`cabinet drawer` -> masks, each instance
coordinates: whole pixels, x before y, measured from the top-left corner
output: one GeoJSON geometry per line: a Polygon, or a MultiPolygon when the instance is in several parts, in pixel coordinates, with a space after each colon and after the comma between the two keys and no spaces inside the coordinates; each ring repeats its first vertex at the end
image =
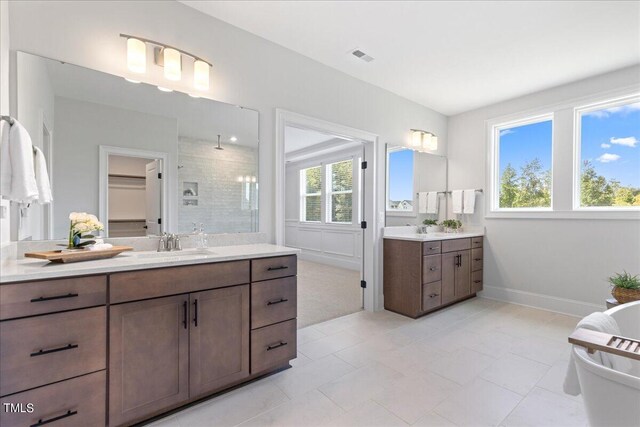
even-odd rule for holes
{"type": "Polygon", "coordinates": [[[296,318],[297,312],[297,291],[296,287],[297,281],[295,276],[285,278],[277,279],[254,283],[251,286],[251,296],[252,318],[251,325],[252,329],[258,328],[287,320],[296,318]]]}
{"type": "Polygon", "coordinates": [[[209,289],[250,283],[250,260],[186,266],[118,273],[110,274],[110,300],[112,304],[164,296],[174,295],[209,289]]]}
{"type": "Polygon", "coordinates": [[[442,241],[442,253],[464,250],[471,248],[471,238],[463,238],[461,239],[456,239],[446,240],[442,241]]]}
{"type": "Polygon", "coordinates": [[[284,364],[297,357],[296,342],[296,319],[288,321],[251,331],[251,373],[255,374],[284,364]]]}
{"type": "Polygon", "coordinates": [[[428,283],[438,281],[440,281],[442,272],[441,269],[441,255],[433,255],[429,256],[423,256],[423,278],[422,283],[428,283]]]}
{"type": "Polygon", "coordinates": [[[475,248],[471,250],[471,271],[475,271],[480,270],[483,268],[483,249],[481,248],[475,248]]]}
{"type": "Polygon", "coordinates": [[[79,427],[105,425],[105,396],[106,392],[105,377],[105,370],[65,381],[64,381],[5,397],[1,399],[2,407],[6,404],[22,404],[33,403],[33,413],[20,413],[0,411],[0,424],[4,427],[25,427],[42,425],[51,423],[52,426],[79,427]]]}
{"type": "Polygon", "coordinates": [[[439,254],[441,253],[441,241],[428,241],[423,243],[423,254],[424,256],[428,255],[439,254]]]}
{"type": "Polygon", "coordinates": [[[0,285],[0,320],[22,317],[106,304],[106,276],[88,276],[90,277],[71,278],[0,285]]]}
{"type": "Polygon", "coordinates": [[[251,278],[252,282],[272,279],[289,276],[295,276],[297,273],[297,258],[294,254],[290,256],[275,257],[269,258],[255,259],[251,261],[251,278]]]}
{"type": "Polygon", "coordinates": [[[87,309],[0,322],[0,394],[5,395],[103,369],[106,365],[106,307],[98,307],[87,309]]]}
{"type": "Polygon", "coordinates": [[[474,248],[482,248],[483,246],[483,236],[479,236],[471,238],[471,247],[474,248]]]}
{"type": "Polygon", "coordinates": [[[422,290],[422,310],[427,311],[436,308],[440,306],[442,301],[441,296],[441,282],[439,281],[437,282],[431,283],[423,285],[422,290]]]}
{"type": "Polygon", "coordinates": [[[475,293],[483,290],[483,270],[479,270],[477,271],[472,272],[471,277],[471,293],[475,293]]]}

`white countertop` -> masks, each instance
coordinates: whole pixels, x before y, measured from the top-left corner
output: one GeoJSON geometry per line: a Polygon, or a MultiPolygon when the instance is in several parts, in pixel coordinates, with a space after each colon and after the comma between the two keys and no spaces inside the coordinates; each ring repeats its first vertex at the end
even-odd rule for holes
{"type": "Polygon", "coordinates": [[[100,260],[61,264],[28,258],[16,260],[4,260],[0,266],[0,283],[34,280],[39,280],[62,277],[96,274],[102,274],[115,272],[217,262],[298,254],[301,250],[269,244],[248,244],[243,245],[211,247],[204,250],[192,249],[187,249],[177,252],[138,251],[130,252],[125,252],[113,258],[100,260]]]}
{"type": "Polygon", "coordinates": [[[437,232],[424,234],[414,233],[401,233],[385,232],[384,239],[404,240],[415,241],[428,241],[445,240],[466,238],[482,236],[484,235],[484,231],[465,231],[457,233],[451,233],[437,232]]]}

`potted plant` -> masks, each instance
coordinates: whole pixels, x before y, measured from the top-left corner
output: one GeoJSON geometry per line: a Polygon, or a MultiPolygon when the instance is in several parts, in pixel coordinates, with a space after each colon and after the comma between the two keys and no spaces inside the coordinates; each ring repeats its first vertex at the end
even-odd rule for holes
{"type": "Polygon", "coordinates": [[[640,300],[640,279],[637,274],[633,276],[625,271],[622,273],[617,273],[607,279],[612,286],[612,295],[618,302],[623,304],[629,302],[640,300]]]}
{"type": "Polygon", "coordinates": [[[424,233],[435,232],[439,231],[439,228],[438,221],[434,219],[425,219],[423,222],[422,230],[420,230],[424,233]]]}
{"type": "Polygon", "coordinates": [[[80,249],[87,245],[96,242],[90,241],[81,242],[81,239],[91,239],[96,237],[88,233],[95,231],[100,231],[104,229],[103,224],[99,221],[95,215],[84,213],[86,212],[72,212],[69,216],[70,224],[68,244],[68,249],[80,249]]]}
{"type": "Polygon", "coordinates": [[[444,226],[445,232],[451,233],[454,232],[458,232],[462,229],[462,225],[461,221],[453,219],[446,219],[448,220],[443,220],[440,225],[444,226]]]}

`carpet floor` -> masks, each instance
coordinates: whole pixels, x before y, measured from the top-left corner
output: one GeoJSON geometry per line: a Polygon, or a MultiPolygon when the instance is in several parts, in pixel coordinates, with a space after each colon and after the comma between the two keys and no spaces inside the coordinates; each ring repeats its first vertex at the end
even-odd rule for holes
{"type": "Polygon", "coordinates": [[[298,323],[296,327],[301,328],[356,312],[361,310],[362,298],[360,283],[360,272],[298,259],[297,282],[298,323]]]}

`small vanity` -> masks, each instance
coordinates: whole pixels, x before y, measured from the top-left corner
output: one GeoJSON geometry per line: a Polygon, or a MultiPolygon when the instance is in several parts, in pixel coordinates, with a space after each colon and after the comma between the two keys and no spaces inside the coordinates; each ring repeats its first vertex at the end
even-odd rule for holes
{"type": "Polygon", "coordinates": [[[1,426],[39,426],[56,421],[64,426],[117,426],[134,424],[264,375],[286,368],[296,356],[296,292],[297,250],[266,244],[252,244],[183,251],[179,253],[133,252],[108,260],[56,265],[30,260],[4,262],[0,284],[0,403],[19,405],[25,412],[1,411],[1,426]]]}
{"type": "Polygon", "coordinates": [[[384,303],[385,309],[415,318],[471,297],[483,289],[483,232],[417,234],[408,232],[392,232],[385,232],[384,243],[384,303]]]}

